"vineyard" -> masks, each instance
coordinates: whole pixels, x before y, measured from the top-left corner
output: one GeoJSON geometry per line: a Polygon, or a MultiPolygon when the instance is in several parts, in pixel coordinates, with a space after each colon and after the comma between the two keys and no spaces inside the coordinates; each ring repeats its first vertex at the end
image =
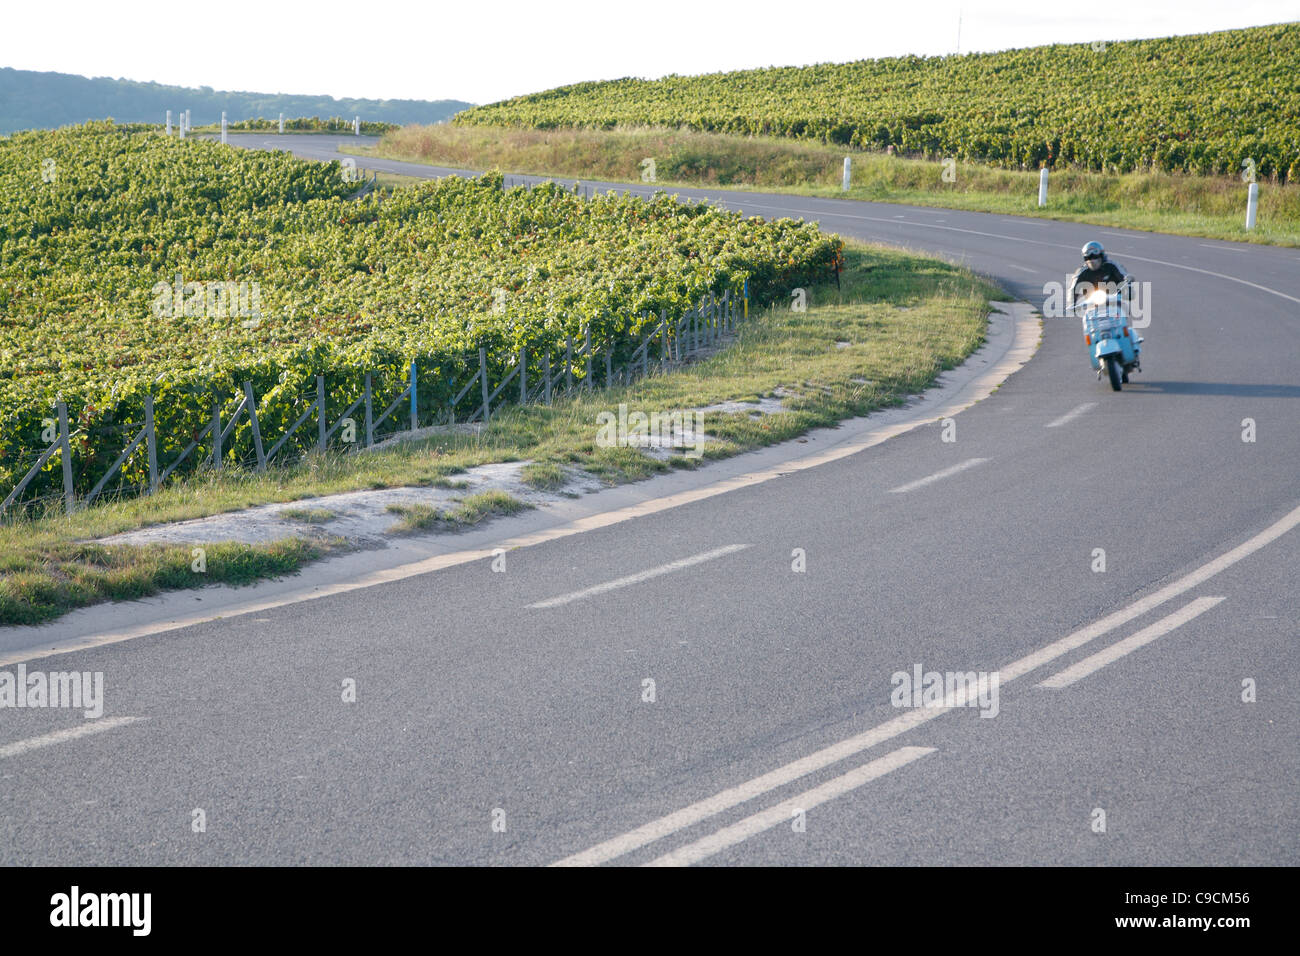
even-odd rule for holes
{"type": "Polygon", "coordinates": [[[1235,173],[1251,162],[1257,175],[1283,181],[1300,180],[1300,22],[1192,36],[1122,42],[1046,46],[996,53],[941,57],[907,57],[647,80],[630,79],[583,83],[471,109],[456,116],[456,124],[538,128],[680,127],[727,134],[783,136],[934,158],[950,157],[1011,168],[1067,165],[1107,171],[1158,170],[1203,174],[1235,173]]]}
{"type": "MultiPolygon", "coordinates": [[[[262,429],[282,433],[319,375],[327,376],[332,402],[351,403],[369,372],[377,390],[400,391],[412,361],[421,363],[418,388],[421,405],[447,404],[470,356],[482,347],[500,353],[559,351],[566,337],[587,333],[600,342],[637,333],[663,309],[678,315],[704,295],[748,286],[759,301],[827,276],[839,254],[838,242],[801,223],[753,219],[661,196],[649,202],[611,195],[586,200],[556,185],[504,191],[500,175],[445,180],[390,194],[347,199],[358,187],[337,164],[311,164],[280,153],[243,151],[200,140],[180,141],[147,129],[96,123],[49,132],[21,133],[0,143],[0,490],[10,488],[47,444],[54,402],[65,402],[76,431],[72,458],[79,492],[94,482],[143,420],[146,397],[153,398],[161,452],[172,455],[206,426],[214,398],[236,396],[247,381],[270,410],[262,429]]],[[[58,464],[51,462],[32,493],[56,487],[58,464]]],[[[125,478],[139,483],[143,464],[139,454],[126,463],[125,478]]]]}

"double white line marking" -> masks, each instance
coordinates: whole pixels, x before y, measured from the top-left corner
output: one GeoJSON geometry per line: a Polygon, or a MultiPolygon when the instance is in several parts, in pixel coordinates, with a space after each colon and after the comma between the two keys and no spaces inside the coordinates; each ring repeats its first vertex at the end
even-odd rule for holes
{"type": "Polygon", "coordinates": [[[1062,688],[1070,685],[1166,634],[1225,600],[1224,596],[1198,598],[1179,610],[1115,644],[1080,661],[1036,685],[1045,688],[1062,688]]]}
{"type": "MultiPolygon", "coordinates": [[[[557,866],[597,865],[617,858],[922,725],[956,707],[964,707],[975,688],[957,692],[945,706],[911,709],[872,729],[839,742],[557,862],[557,866]]],[[[999,669],[1002,686],[1118,628],[1190,590],[1257,551],[1300,524],[1300,506],[1242,544],[1140,600],[999,669]]],[[[712,835],[657,859],[654,863],[696,862],[773,825],[773,820],[787,818],[793,806],[825,801],[933,751],[929,748],[901,748],[878,760],[712,835]]],[[[1197,598],[1178,611],[1109,648],[1070,667],[1041,684],[1048,687],[1067,686],[1166,633],[1222,602],[1222,597],[1197,598]]]]}
{"type": "Polygon", "coordinates": [[[666,854],[650,862],[646,866],[686,866],[698,862],[757,834],[789,820],[799,811],[806,811],[820,804],[836,798],[913,761],[934,752],[935,748],[911,746],[901,748],[859,767],[852,771],[758,813],[702,839],[666,854]]]}
{"type": "Polygon", "coordinates": [[[609,861],[709,818],[876,745],[938,716],[948,707],[912,709],[876,728],[828,747],[637,828],[558,862],[556,866],[591,866],[609,861]]]}

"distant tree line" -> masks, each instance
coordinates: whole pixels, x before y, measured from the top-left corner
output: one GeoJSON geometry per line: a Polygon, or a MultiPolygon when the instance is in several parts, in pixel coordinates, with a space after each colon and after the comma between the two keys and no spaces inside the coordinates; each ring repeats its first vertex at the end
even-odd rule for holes
{"type": "Polygon", "coordinates": [[[110,117],[121,123],[162,123],[168,108],[175,114],[189,108],[195,126],[218,123],[223,109],[231,122],[263,117],[305,117],[360,116],[364,121],[403,124],[441,122],[474,104],[456,100],[408,100],[338,99],[328,96],[263,94],[251,92],[216,91],[209,87],[191,88],[111,78],[90,78],[69,74],[0,68],[0,134],[27,129],[55,128],[110,117]]]}

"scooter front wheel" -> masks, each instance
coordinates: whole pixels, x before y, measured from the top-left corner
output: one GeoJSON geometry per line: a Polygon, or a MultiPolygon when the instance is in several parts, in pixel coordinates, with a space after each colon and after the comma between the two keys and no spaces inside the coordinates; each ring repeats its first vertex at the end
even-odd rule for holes
{"type": "Polygon", "coordinates": [[[1111,386],[1114,391],[1120,391],[1122,387],[1122,381],[1123,371],[1120,361],[1113,355],[1106,356],[1107,372],[1111,386]]]}

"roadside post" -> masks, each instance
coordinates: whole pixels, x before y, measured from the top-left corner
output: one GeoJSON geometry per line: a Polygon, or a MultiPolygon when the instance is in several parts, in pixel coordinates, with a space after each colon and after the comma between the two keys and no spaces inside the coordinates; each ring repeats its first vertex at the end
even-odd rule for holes
{"type": "Polygon", "coordinates": [[[418,426],[417,374],[417,363],[413,357],[410,367],[410,405],[411,427],[412,431],[416,430],[418,426]]]}

